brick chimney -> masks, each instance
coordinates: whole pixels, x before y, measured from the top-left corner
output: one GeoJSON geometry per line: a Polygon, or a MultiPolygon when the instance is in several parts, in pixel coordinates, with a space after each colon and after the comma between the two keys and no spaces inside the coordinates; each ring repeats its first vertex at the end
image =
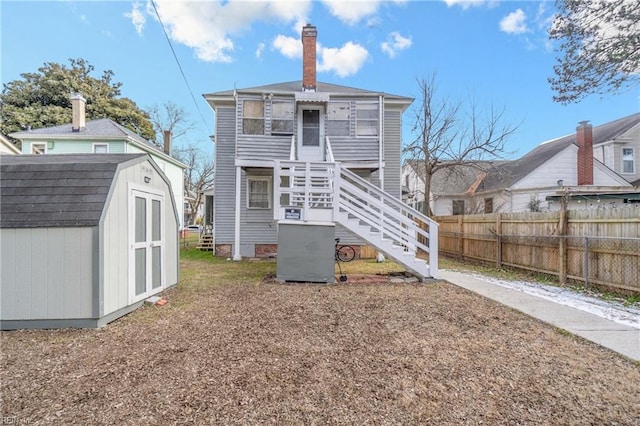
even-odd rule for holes
{"type": "Polygon", "coordinates": [[[170,155],[171,146],[172,132],[168,130],[164,130],[163,133],[164,139],[163,137],[164,143],[163,151],[168,155],[170,155]]]}
{"type": "Polygon", "coordinates": [[[85,128],[85,111],[86,99],[82,97],[81,93],[73,93],[70,98],[72,106],[72,132],[79,132],[85,128]]]}
{"type": "Polygon", "coordinates": [[[302,28],[303,59],[303,78],[302,83],[304,92],[316,92],[316,51],[317,31],[316,27],[309,24],[302,28]]]}
{"type": "Polygon", "coordinates": [[[580,185],[593,185],[593,138],[592,125],[587,122],[589,121],[581,121],[576,130],[576,140],[578,147],[577,170],[578,179],[577,184],[580,185]]]}

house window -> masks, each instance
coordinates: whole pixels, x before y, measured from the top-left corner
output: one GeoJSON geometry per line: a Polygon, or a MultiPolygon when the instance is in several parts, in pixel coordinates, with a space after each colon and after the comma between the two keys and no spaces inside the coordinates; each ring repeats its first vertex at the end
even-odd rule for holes
{"type": "Polygon", "coordinates": [[[46,154],[47,143],[31,143],[31,154],[46,154]]]}
{"type": "Polygon", "coordinates": [[[493,213],[493,198],[485,198],[484,201],[484,213],[493,213]]]}
{"type": "Polygon", "coordinates": [[[260,135],[264,135],[264,102],[256,100],[245,100],[243,103],[243,134],[260,135]]]}
{"type": "Polygon", "coordinates": [[[350,102],[330,102],[328,105],[327,120],[328,118],[328,136],[350,136],[350,102]]]}
{"type": "Polygon", "coordinates": [[[452,200],[452,214],[455,215],[464,215],[465,211],[465,201],[463,200],[452,200]]]}
{"type": "Polygon", "coordinates": [[[292,135],[294,130],[294,103],[290,102],[274,101],[272,105],[271,134],[292,135]]]}
{"type": "Polygon", "coordinates": [[[622,148],[622,173],[631,173],[631,174],[635,172],[634,152],[634,148],[622,148]]]}
{"type": "Polygon", "coordinates": [[[247,207],[250,209],[267,209],[271,208],[271,177],[247,177],[247,207]]]}
{"type": "Polygon", "coordinates": [[[356,136],[378,136],[379,109],[377,103],[372,103],[358,102],[356,105],[356,136]]]}
{"type": "Polygon", "coordinates": [[[109,152],[109,148],[108,144],[102,144],[97,143],[93,144],[93,153],[101,154],[103,153],[107,153],[109,152]]]}

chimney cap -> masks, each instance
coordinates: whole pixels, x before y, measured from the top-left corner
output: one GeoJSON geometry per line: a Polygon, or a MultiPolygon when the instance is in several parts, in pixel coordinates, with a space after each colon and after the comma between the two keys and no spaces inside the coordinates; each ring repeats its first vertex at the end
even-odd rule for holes
{"type": "Polygon", "coordinates": [[[588,126],[590,125],[589,120],[583,120],[578,123],[578,127],[583,127],[588,126]]]}
{"type": "Polygon", "coordinates": [[[81,93],[75,92],[76,93],[71,93],[70,98],[72,100],[78,99],[86,101],[86,100],[82,95],[81,93]]]}

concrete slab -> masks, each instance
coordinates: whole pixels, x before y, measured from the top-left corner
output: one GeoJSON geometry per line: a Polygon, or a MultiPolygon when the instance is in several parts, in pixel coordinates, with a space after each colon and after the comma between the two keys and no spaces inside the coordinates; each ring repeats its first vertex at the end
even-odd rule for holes
{"type": "Polygon", "coordinates": [[[480,280],[459,272],[440,270],[439,277],[453,284],[469,290],[513,308],[533,317],[591,341],[625,356],[633,360],[640,361],[640,329],[635,328],[606,319],[591,313],[518,291],[480,280]]]}

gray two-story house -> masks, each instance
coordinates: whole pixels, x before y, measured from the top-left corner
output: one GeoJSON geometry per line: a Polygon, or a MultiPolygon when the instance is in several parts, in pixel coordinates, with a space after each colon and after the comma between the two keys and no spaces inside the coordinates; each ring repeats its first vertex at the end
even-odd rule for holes
{"type": "MultiPolygon", "coordinates": [[[[371,245],[387,256],[397,258],[392,247],[381,244],[378,240],[394,240],[396,246],[404,246],[402,259],[411,257],[415,263],[415,242],[402,233],[408,230],[415,237],[414,221],[400,201],[401,189],[401,146],[402,114],[413,100],[407,97],[320,82],[316,81],[316,49],[317,29],[307,24],[302,31],[303,57],[302,80],[205,94],[205,98],[215,112],[215,153],[214,236],[216,255],[235,258],[277,256],[280,262],[279,235],[286,223],[296,223],[314,226],[335,226],[335,236],[354,245],[371,245]],[[406,255],[407,250],[413,250],[413,256],[406,255]]],[[[420,275],[429,275],[428,264],[424,270],[412,263],[402,264],[420,275]]]]}

